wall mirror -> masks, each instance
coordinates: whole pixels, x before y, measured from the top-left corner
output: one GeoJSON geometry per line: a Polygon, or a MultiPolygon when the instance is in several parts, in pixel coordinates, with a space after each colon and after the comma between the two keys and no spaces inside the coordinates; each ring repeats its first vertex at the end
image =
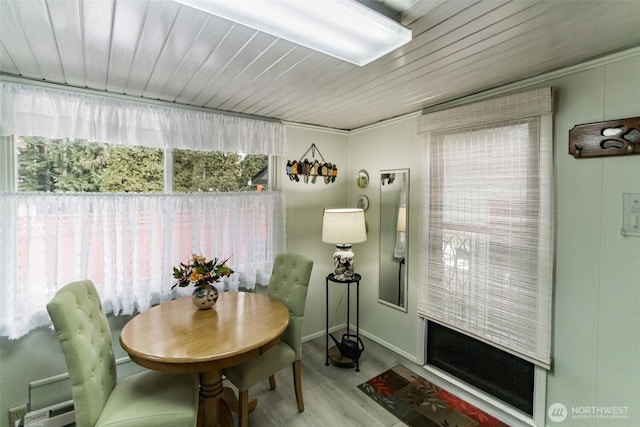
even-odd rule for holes
{"type": "Polygon", "coordinates": [[[409,169],[380,170],[380,239],[379,262],[379,302],[407,313],[407,275],[409,210],[409,169]]]}

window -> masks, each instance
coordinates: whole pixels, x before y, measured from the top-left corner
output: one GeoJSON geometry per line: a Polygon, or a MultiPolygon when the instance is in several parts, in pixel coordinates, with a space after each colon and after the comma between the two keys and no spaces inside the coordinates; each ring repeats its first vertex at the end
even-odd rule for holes
{"type": "Polygon", "coordinates": [[[544,367],[550,367],[552,263],[551,159],[550,128],[550,90],[546,89],[422,116],[425,143],[425,204],[423,208],[423,222],[426,226],[421,255],[423,283],[420,288],[419,312],[428,319],[438,322],[544,367]]]}
{"type": "MultiPolygon", "coordinates": [[[[20,192],[87,192],[110,193],[164,193],[164,150],[138,146],[127,146],[79,140],[71,141],[38,137],[17,137],[17,156],[18,166],[17,187],[20,192]]],[[[268,172],[268,155],[246,155],[242,153],[204,152],[189,150],[173,150],[173,188],[175,192],[220,192],[264,190],[266,186],[252,183],[253,176],[260,171],[268,172]]]]}
{"type": "Polygon", "coordinates": [[[2,239],[0,254],[9,262],[1,275],[15,278],[5,283],[16,283],[6,290],[9,297],[0,318],[1,335],[18,337],[35,326],[49,322],[44,307],[60,287],[72,281],[89,278],[96,284],[107,312],[128,314],[172,297],[172,268],[195,252],[210,256],[231,257],[230,264],[237,273],[220,284],[223,289],[252,288],[257,283],[267,283],[272,258],[284,249],[284,208],[281,194],[251,191],[257,188],[244,181],[246,175],[264,167],[268,156],[180,151],[175,157],[176,165],[198,173],[175,177],[174,183],[184,192],[173,195],[164,193],[164,150],[153,148],[18,136],[15,140],[17,193],[3,194],[2,239]],[[199,184],[205,182],[209,172],[214,176],[206,188],[207,194],[199,184]],[[10,304],[11,300],[29,301],[25,304],[10,304]],[[201,181],[193,181],[193,176],[202,177],[201,181]]]}
{"type": "Polygon", "coordinates": [[[539,236],[534,214],[539,210],[539,196],[535,186],[539,163],[536,150],[530,150],[529,133],[538,124],[532,120],[489,125],[481,129],[471,129],[465,132],[435,134],[431,143],[431,188],[436,190],[440,197],[432,197],[430,205],[429,240],[434,247],[434,255],[429,261],[432,274],[428,279],[445,292],[441,294],[434,294],[430,305],[444,306],[455,320],[458,328],[476,329],[476,324],[482,325],[484,338],[501,344],[509,339],[536,344],[526,339],[527,332],[536,328],[537,316],[521,317],[521,327],[504,336],[516,313],[529,311],[530,302],[537,294],[537,258],[529,255],[536,247],[539,236]],[[441,256],[435,257],[436,244],[441,256]]]}
{"type": "Polygon", "coordinates": [[[17,137],[17,156],[18,166],[17,187],[20,192],[109,192],[116,193],[120,192],[157,193],[163,192],[163,150],[144,147],[134,147],[77,140],[70,141],[50,139],[41,137],[17,137]]]}
{"type": "Polygon", "coordinates": [[[222,284],[225,289],[252,288],[258,283],[267,283],[275,254],[286,250],[284,226],[286,220],[284,194],[264,191],[268,156],[287,154],[285,131],[281,122],[224,115],[162,103],[143,103],[136,99],[0,81],[4,109],[0,119],[0,237],[0,279],[4,284],[0,289],[0,335],[16,339],[37,326],[51,323],[44,307],[58,289],[70,281],[90,278],[97,285],[105,310],[118,314],[130,314],[172,297],[172,267],[196,252],[209,256],[230,256],[235,273],[222,284]],[[175,178],[176,166],[180,172],[199,169],[184,181],[175,178]],[[230,170],[219,167],[210,160],[223,159],[230,170]],[[206,158],[204,166],[195,161],[206,158]],[[85,143],[104,140],[105,144],[85,143]],[[208,178],[221,175],[217,182],[208,178]],[[192,150],[191,156],[180,152],[192,150]]]}
{"type": "Polygon", "coordinates": [[[266,174],[268,165],[268,155],[245,155],[241,153],[229,153],[217,152],[213,153],[184,150],[175,150],[174,155],[174,192],[217,192],[240,191],[264,191],[265,185],[256,185],[251,179],[263,169],[266,174]]]}

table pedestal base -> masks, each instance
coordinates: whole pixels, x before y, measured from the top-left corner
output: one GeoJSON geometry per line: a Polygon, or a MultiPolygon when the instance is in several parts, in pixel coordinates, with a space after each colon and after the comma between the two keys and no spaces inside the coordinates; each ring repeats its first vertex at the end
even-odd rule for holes
{"type": "Polygon", "coordinates": [[[223,397],[222,373],[220,369],[213,371],[200,373],[200,402],[197,427],[233,427],[233,418],[229,407],[223,397]]]}

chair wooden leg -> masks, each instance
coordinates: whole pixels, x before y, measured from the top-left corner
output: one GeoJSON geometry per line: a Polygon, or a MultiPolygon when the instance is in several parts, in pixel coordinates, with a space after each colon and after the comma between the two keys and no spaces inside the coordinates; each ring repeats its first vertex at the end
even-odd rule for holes
{"type": "MultiPolygon", "coordinates": [[[[235,395],[234,391],[229,387],[225,387],[223,390],[223,395],[222,397],[226,404],[232,412],[239,414],[240,410],[239,405],[240,407],[239,399],[235,395]]],[[[258,399],[254,398],[248,401],[248,413],[253,412],[257,406],[257,400],[258,399]]]]}
{"type": "Polygon", "coordinates": [[[296,360],[293,364],[294,387],[295,391],[297,404],[299,412],[304,412],[304,405],[302,389],[301,378],[301,360],[296,360]]]}
{"type": "Polygon", "coordinates": [[[272,390],[276,388],[276,386],[275,375],[271,375],[270,377],[269,375],[269,381],[270,389],[272,390]]]}
{"type": "Polygon", "coordinates": [[[248,393],[248,389],[243,391],[239,391],[239,408],[238,415],[239,413],[238,423],[238,427],[248,427],[248,418],[249,408],[248,393]]]}

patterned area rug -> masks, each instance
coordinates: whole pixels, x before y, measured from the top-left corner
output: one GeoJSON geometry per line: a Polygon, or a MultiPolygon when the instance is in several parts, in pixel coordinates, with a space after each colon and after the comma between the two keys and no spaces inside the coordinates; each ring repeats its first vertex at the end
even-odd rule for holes
{"type": "Polygon", "coordinates": [[[507,427],[507,425],[463,400],[433,384],[402,365],[396,366],[357,387],[403,422],[412,427],[470,427],[474,426],[493,427],[507,427]]]}

